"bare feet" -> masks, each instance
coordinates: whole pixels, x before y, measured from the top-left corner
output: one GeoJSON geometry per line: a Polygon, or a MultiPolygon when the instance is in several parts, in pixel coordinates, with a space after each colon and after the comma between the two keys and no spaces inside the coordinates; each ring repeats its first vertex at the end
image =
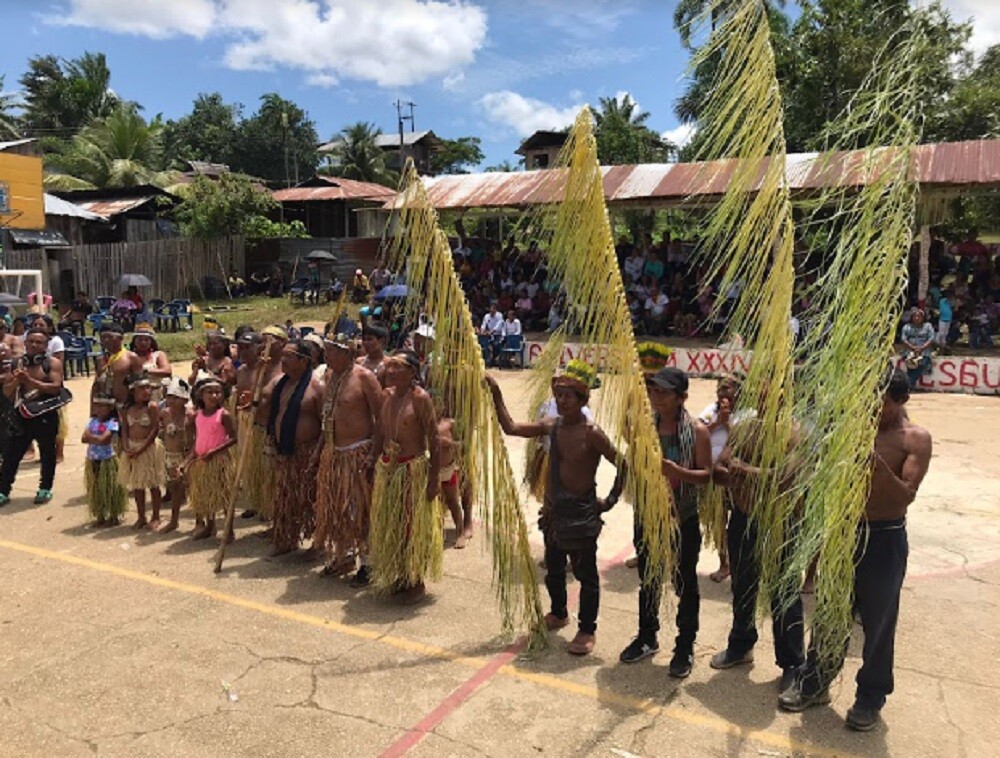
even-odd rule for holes
{"type": "Polygon", "coordinates": [[[178,529],[179,525],[178,521],[174,520],[170,520],[170,521],[159,529],[159,534],[166,534],[174,531],[178,529]]]}
{"type": "Polygon", "coordinates": [[[722,582],[730,576],[730,568],[728,564],[722,564],[719,569],[710,574],[710,578],[713,582],[720,583],[722,582]]]}
{"type": "Polygon", "coordinates": [[[120,525],[120,519],[116,517],[109,519],[105,522],[105,526],[111,527],[115,527],[120,525]]]}
{"type": "Polygon", "coordinates": [[[133,524],[133,528],[137,530],[141,529],[146,528],[148,523],[145,517],[141,517],[133,524]]]}
{"type": "Polygon", "coordinates": [[[465,534],[459,534],[457,537],[453,546],[455,550],[460,550],[465,548],[467,544],[468,539],[465,534]]]}
{"type": "Polygon", "coordinates": [[[159,518],[154,518],[148,522],[148,528],[153,531],[158,531],[160,526],[160,522],[159,518]]]}
{"type": "Polygon", "coordinates": [[[353,557],[346,557],[344,558],[336,559],[327,564],[322,571],[323,576],[336,577],[344,576],[354,571],[355,567],[355,561],[353,557]]]}
{"type": "Polygon", "coordinates": [[[421,582],[402,591],[397,594],[397,601],[403,605],[412,605],[421,601],[426,595],[425,583],[421,582]]]}
{"type": "Polygon", "coordinates": [[[569,645],[567,649],[570,654],[582,656],[590,654],[594,649],[596,642],[596,635],[578,632],[574,639],[569,645]]]}

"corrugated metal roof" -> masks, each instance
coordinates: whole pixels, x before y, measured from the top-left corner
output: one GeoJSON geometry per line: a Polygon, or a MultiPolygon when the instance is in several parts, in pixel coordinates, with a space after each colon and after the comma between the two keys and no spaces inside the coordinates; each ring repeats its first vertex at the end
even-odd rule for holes
{"type": "Polygon", "coordinates": [[[156,198],[151,195],[131,198],[81,201],[75,204],[85,210],[101,216],[109,217],[123,213],[143,205],[156,198]]]}
{"type": "MultiPolygon", "coordinates": [[[[679,204],[696,197],[721,195],[729,184],[736,165],[734,160],[696,163],[650,164],[602,167],[604,191],[608,205],[634,205],[645,203],[679,204]]],[[[565,175],[563,168],[533,171],[440,176],[424,179],[431,204],[438,209],[485,207],[521,207],[560,201],[565,175]]],[[[914,176],[926,191],[958,187],[1000,188],[1000,140],[977,141],[921,145],[916,148],[912,161],[914,176]]],[[[793,192],[807,192],[830,186],[854,186],[864,184],[866,176],[891,162],[895,151],[888,147],[876,157],[875,166],[862,166],[864,151],[835,154],[827,159],[813,153],[788,155],[786,159],[786,179],[793,192]]],[[[400,201],[396,198],[385,206],[394,208],[400,201]]],[[[763,175],[766,163],[759,168],[758,176],[763,175]]]]}
{"type": "Polygon", "coordinates": [[[95,221],[107,221],[106,217],[85,209],[76,204],[69,202],[49,193],[44,193],[44,206],[46,215],[71,217],[95,221]]]}
{"type": "MultiPolygon", "coordinates": [[[[403,134],[403,144],[407,147],[413,146],[428,137],[434,145],[441,143],[441,139],[430,130],[407,132],[403,134]]],[[[378,147],[390,150],[399,148],[400,138],[399,133],[384,133],[376,136],[375,142],[378,147]]],[[[317,152],[322,154],[332,152],[337,146],[343,142],[343,138],[338,138],[317,147],[317,152]]]]}
{"type": "Polygon", "coordinates": [[[16,147],[31,143],[35,141],[34,137],[21,139],[12,141],[6,141],[0,142],[0,152],[16,147]]]}
{"type": "Polygon", "coordinates": [[[361,200],[387,200],[395,196],[395,191],[382,185],[335,177],[317,177],[325,183],[321,186],[300,186],[275,191],[271,193],[277,202],[300,201],[361,200]]]}

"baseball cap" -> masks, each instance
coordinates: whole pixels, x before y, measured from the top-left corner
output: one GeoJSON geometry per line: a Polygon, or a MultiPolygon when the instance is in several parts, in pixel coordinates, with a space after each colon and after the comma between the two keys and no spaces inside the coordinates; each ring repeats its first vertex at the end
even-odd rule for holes
{"type": "Polygon", "coordinates": [[[688,377],[684,371],[675,367],[665,367],[652,374],[646,376],[646,382],[654,384],[663,389],[684,393],[688,392],[689,382],[688,377]]]}

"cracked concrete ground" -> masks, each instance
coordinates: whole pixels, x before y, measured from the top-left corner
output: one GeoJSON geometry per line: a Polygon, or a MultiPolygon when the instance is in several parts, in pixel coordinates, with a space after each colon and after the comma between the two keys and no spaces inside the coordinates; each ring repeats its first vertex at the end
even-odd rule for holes
{"type": "MultiPolygon", "coordinates": [[[[466,551],[447,551],[444,577],[421,607],[403,609],[318,575],[319,565],[299,555],[269,560],[258,522],[242,521],[222,575],[210,571],[214,546],[189,541],[185,532],[165,537],[87,528],[78,437],[86,410],[80,402],[71,407],[72,433],[51,505],[30,506],[38,465],[24,465],[11,503],[0,515],[0,754],[76,756],[371,755],[407,753],[414,756],[628,755],[996,755],[1000,726],[992,717],[1000,691],[1000,646],[997,641],[1000,564],[1000,445],[995,436],[1000,406],[995,398],[922,394],[912,399],[911,416],[936,436],[931,472],[910,515],[911,553],[897,640],[896,688],[875,731],[862,736],[844,730],[842,717],[851,702],[862,642],[857,634],[831,705],[796,716],[775,711],[777,670],[771,661],[769,624],[763,623],[754,667],[714,673],[707,660],[725,642],[729,620],[729,588],[706,578],[718,563],[707,550],[701,557],[702,614],[694,673],[682,684],[665,676],[673,627],[664,611],[661,656],[627,668],[616,657],[636,629],[636,576],[619,564],[606,568],[596,654],[580,661],[564,653],[569,634],[555,635],[551,651],[537,659],[492,666],[475,685],[460,689],[503,649],[481,534],[466,551]]],[[[601,558],[620,556],[632,537],[628,506],[613,511],[602,539],[601,558]]],[[[524,414],[524,377],[506,372],[500,380],[517,415],[524,414]]],[[[692,384],[691,408],[698,412],[711,398],[712,384],[699,381],[692,384]]],[[[514,469],[520,471],[524,445],[510,443],[514,469]]],[[[71,388],[85,398],[86,385],[78,379],[71,388]]]]}

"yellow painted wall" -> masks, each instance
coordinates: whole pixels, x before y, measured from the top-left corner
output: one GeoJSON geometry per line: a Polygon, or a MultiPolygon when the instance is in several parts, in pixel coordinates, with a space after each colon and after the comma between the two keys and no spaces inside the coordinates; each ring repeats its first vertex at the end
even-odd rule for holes
{"type": "Polygon", "coordinates": [[[0,225],[16,229],[41,230],[45,228],[42,158],[0,152],[0,182],[6,184],[9,195],[10,213],[0,213],[0,225]]]}

